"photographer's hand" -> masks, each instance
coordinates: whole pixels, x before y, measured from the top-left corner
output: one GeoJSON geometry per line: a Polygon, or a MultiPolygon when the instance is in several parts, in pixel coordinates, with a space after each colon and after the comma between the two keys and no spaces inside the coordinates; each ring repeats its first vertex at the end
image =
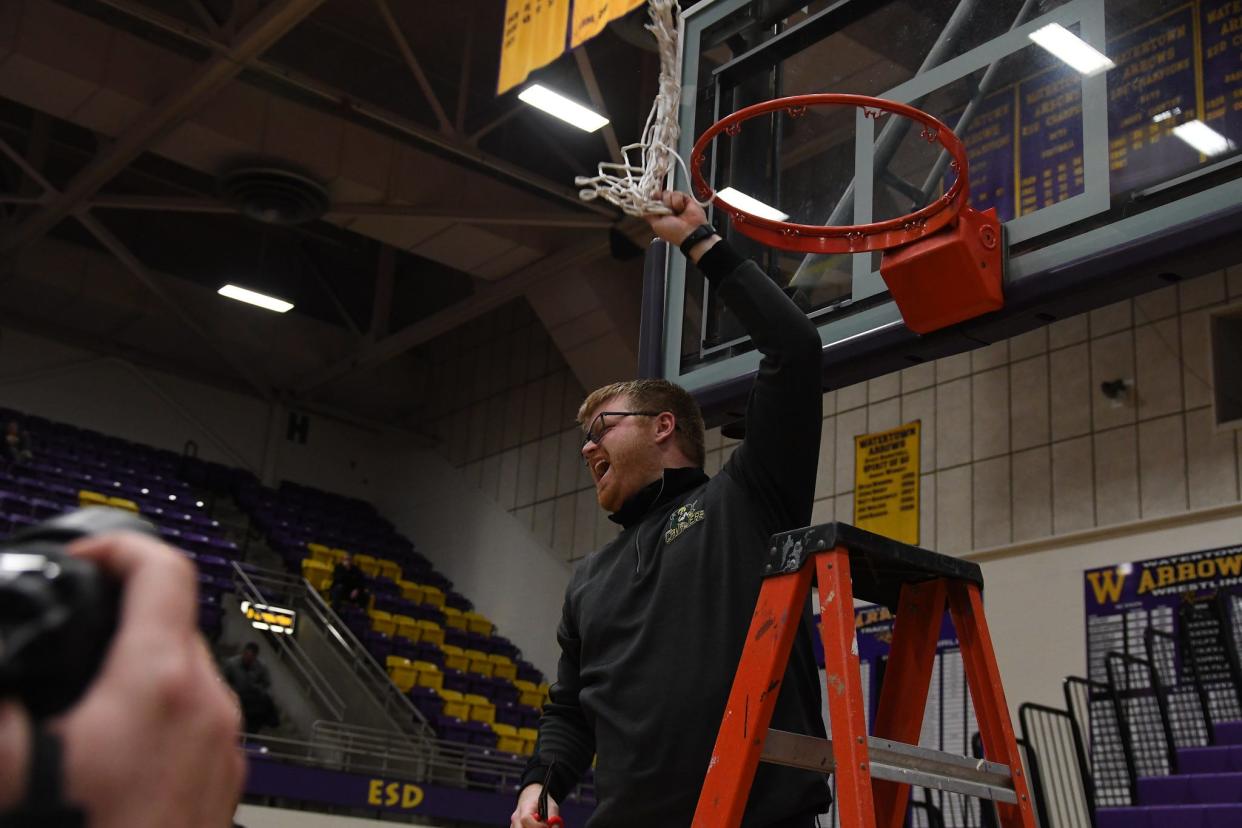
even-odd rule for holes
{"type": "MultiPolygon", "coordinates": [[[[66,800],[85,811],[92,828],[140,828],[172,825],[217,828],[230,824],[244,779],[244,761],[238,745],[240,713],[234,696],[223,683],[197,627],[196,579],[193,566],[182,554],[149,537],[133,533],[119,533],[80,540],[69,547],[70,553],[93,561],[122,584],[122,606],[118,629],[98,676],[75,706],[48,725],[63,739],[63,789],[66,800]]],[[[4,740],[29,739],[21,710],[0,711],[0,758],[15,752],[4,740]]],[[[0,784],[0,808],[14,805],[14,800],[0,784]]],[[[12,778],[25,780],[24,770],[12,778]]]]}

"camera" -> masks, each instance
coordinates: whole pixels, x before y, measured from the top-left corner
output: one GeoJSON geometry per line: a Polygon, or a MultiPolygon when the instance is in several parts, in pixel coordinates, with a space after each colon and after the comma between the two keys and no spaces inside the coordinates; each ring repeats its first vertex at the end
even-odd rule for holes
{"type": "Polygon", "coordinates": [[[106,507],[92,507],[67,513],[16,534],[0,544],[0,697],[19,699],[35,720],[51,717],[71,707],[82,695],[100,668],[117,625],[120,597],[119,585],[91,562],[68,555],[64,548],[79,538],[119,531],[134,531],[155,535],[153,526],[133,513],[106,507]]]}

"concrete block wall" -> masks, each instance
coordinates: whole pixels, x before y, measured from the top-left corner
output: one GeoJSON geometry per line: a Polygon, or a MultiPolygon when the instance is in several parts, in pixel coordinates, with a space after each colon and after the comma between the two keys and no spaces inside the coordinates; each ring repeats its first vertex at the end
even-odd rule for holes
{"type": "MultiPolygon", "coordinates": [[[[946,553],[959,554],[1239,501],[1242,466],[1239,432],[1214,428],[1207,319],[1211,311],[1242,299],[1242,264],[1074,317],[1017,337],[826,394],[814,520],[853,519],[853,437],[915,420],[922,421],[920,544],[946,553]],[[1132,386],[1119,402],[1105,397],[1099,385],[1120,378],[1132,386]]],[[[716,473],[736,443],[714,432],[708,436],[708,473],[716,473]]]]}
{"type": "Polygon", "coordinates": [[[614,536],[618,530],[597,505],[590,476],[579,453],[582,437],[574,416],[586,393],[526,300],[520,298],[428,344],[420,353],[429,363],[429,387],[440,390],[427,404],[424,416],[442,442],[441,451],[466,481],[497,501],[540,541],[568,561],[585,555],[614,536]]]}
{"type": "MultiPolygon", "coordinates": [[[[853,519],[853,437],[915,420],[922,421],[920,544],[951,554],[960,554],[1240,501],[1242,461],[1237,431],[1214,429],[1207,320],[1211,311],[1242,299],[1242,264],[1052,324],[1014,338],[825,394],[814,521],[853,519]],[[1131,384],[1121,400],[1109,400],[1100,383],[1121,379],[1131,384]]],[[[580,558],[615,535],[616,528],[597,507],[589,477],[578,455],[580,433],[573,416],[585,393],[525,301],[521,299],[429,345],[431,387],[452,389],[429,408],[449,462],[567,560],[580,558]]],[[[707,472],[716,474],[737,443],[714,430],[707,433],[707,472]]]]}

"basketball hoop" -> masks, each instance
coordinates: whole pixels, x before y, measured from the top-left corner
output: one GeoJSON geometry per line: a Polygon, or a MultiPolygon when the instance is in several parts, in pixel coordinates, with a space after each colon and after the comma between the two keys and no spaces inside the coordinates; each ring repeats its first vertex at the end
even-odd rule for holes
{"type": "Polygon", "coordinates": [[[712,201],[728,215],[739,233],[773,248],[801,253],[860,253],[884,250],[880,271],[909,328],[923,334],[1003,307],[1001,229],[994,209],[980,212],[969,205],[968,161],[965,146],[947,125],[929,114],[907,104],[863,95],[824,93],[780,98],[743,108],[715,123],[698,138],[691,152],[689,164],[694,191],[701,201],[712,201]],[[859,225],[823,226],[780,221],[756,215],[720,197],[704,180],[702,169],[707,149],[719,135],[735,136],[745,121],[773,112],[783,112],[792,118],[800,118],[812,106],[855,106],[871,119],[888,113],[905,117],[922,125],[921,137],[930,143],[938,143],[949,153],[956,176],[949,188],[932,203],[903,217],[859,225]]]}

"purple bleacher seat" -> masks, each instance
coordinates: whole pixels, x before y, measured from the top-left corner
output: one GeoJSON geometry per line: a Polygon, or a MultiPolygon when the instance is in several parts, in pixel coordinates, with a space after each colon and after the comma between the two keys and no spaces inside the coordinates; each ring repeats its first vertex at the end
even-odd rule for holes
{"type": "Polygon", "coordinates": [[[491,678],[478,675],[474,673],[467,672],[466,674],[468,693],[479,695],[493,700],[491,694],[493,688],[491,678]]]}
{"type": "Polygon", "coordinates": [[[381,666],[386,665],[386,660],[392,651],[392,642],[388,635],[372,631],[367,631],[364,640],[364,646],[381,666]]]}
{"type": "Polygon", "coordinates": [[[214,576],[231,577],[232,569],[231,562],[224,558],[219,556],[209,554],[197,553],[196,558],[197,565],[200,569],[214,576]]]}
{"type": "Polygon", "coordinates": [[[462,612],[467,612],[473,610],[473,604],[462,595],[454,590],[449,590],[446,594],[445,598],[446,606],[456,609],[462,612]]]}
{"type": "Polygon", "coordinates": [[[444,676],[443,684],[443,688],[463,693],[470,693],[470,677],[463,671],[451,668],[441,668],[444,676]]]}
{"type": "Polygon", "coordinates": [[[494,749],[497,742],[497,735],[486,723],[471,721],[465,723],[466,728],[469,732],[469,737],[468,741],[472,744],[494,749]]]}
{"type": "Polygon", "coordinates": [[[395,597],[391,595],[376,594],[374,597],[374,608],[385,612],[394,613],[406,614],[405,602],[399,597],[395,597]]]}
{"type": "Polygon", "coordinates": [[[533,682],[540,685],[544,680],[544,676],[535,666],[524,660],[519,660],[516,662],[517,668],[517,678],[533,682]]]}
{"type": "Polygon", "coordinates": [[[491,636],[486,634],[471,632],[467,632],[467,639],[468,643],[466,648],[478,650],[484,652],[488,652],[488,647],[490,643],[491,636]]]}
{"type": "Polygon", "coordinates": [[[61,514],[64,510],[60,503],[40,497],[35,497],[30,500],[32,516],[39,520],[43,520],[61,514]]]}
{"type": "Polygon", "coordinates": [[[407,658],[411,660],[417,660],[418,656],[417,644],[401,636],[398,636],[393,639],[392,655],[407,658]]]}
{"type": "Polygon", "coordinates": [[[439,736],[444,740],[462,743],[470,743],[471,729],[467,727],[465,721],[452,717],[440,715],[434,722],[434,726],[439,736]]]}
{"type": "Polygon", "coordinates": [[[431,621],[442,627],[445,627],[445,614],[439,609],[431,605],[415,605],[414,617],[419,620],[424,620],[431,621]]]}
{"type": "Polygon", "coordinates": [[[515,702],[498,702],[496,704],[496,712],[495,717],[497,723],[509,725],[515,727],[524,727],[523,723],[524,719],[523,712],[515,702]]]}
{"type": "Polygon", "coordinates": [[[444,638],[445,644],[458,647],[464,649],[470,648],[469,639],[469,634],[465,631],[451,627],[447,627],[444,631],[445,635],[444,638]]]}
{"type": "Polygon", "coordinates": [[[209,537],[208,545],[219,555],[232,559],[238,559],[241,555],[241,549],[237,543],[222,537],[209,537]]]}
{"type": "Polygon", "coordinates": [[[11,513],[28,514],[30,510],[28,497],[18,492],[10,490],[0,490],[0,508],[11,513]]]}
{"type": "MultiPolygon", "coordinates": [[[[209,542],[210,539],[205,535],[190,531],[183,531],[181,535],[181,544],[197,552],[204,552],[210,555],[214,552],[209,542]]],[[[223,558],[222,556],[215,556],[223,558]]]]}
{"type": "Polygon", "coordinates": [[[15,533],[28,527],[36,525],[39,521],[27,514],[10,514],[9,519],[11,531],[15,533]]]}
{"type": "Polygon", "coordinates": [[[374,594],[400,594],[401,590],[400,586],[390,579],[382,577],[371,579],[370,584],[371,589],[374,594]]]}
{"type": "Polygon", "coordinates": [[[222,628],[223,608],[217,603],[200,601],[198,617],[200,630],[210,636],[218,635],[222,628]]]}
{"type": "Polygon", "coordinates": [[[418,653],[418,660],[424,661],[435,664],[438,667],[443,668],[445,660],[445,656],[442,650],[436,645],[424,642],[420,642],[416,645],[418,653]]]}
{"type": "Polygon", "coordinates": [[[345,626],[350,630],[359,641],[363,641],[370,631],[370,623],[364,616],[363,618],[358,618],[346,619],[344,622],[345,626]]]}
{"type": "Polygon", "coordinates": [[[517,702],[520,694],[517,688],[509,681],[505,679],[498,679],[494,678],[489,680],[490,686],[484,695],[498,703],[503,702],[517,702]]]}
{"type": "Polygon", "coordinates": [[[492,635],[487,643],[487,647],[486,652],[507,656],[512,660],[516,661],[521,658],[521,651],[506,638],[502,636],[492,635]]]}
{"type": "Polygon", "coordinates": [[[441,716],[443,711],[444,701],[434,689],[425,687],[413,687],[407,695],[416,708],[431,722],[435,722],[437,718],[441,716]]]}

